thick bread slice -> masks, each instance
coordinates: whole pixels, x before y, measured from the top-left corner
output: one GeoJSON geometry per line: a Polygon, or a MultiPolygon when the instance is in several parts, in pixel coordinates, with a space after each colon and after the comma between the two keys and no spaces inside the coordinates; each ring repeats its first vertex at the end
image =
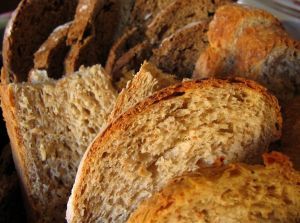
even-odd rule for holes
{"type": "Polygon", "coordinates": [[[281,26],[277,19],[270,14],[258,9],[235,5],[220,7],[209,27],[208,35],[209,41],[209,47],[199,58],[195,67],[194,78],[218,77],[235,76],[240,76],[255,80],[261,83],[274,92],[276,96],[282,100],[289,99],[300,92],[300,42],[291,39],[281,26]]]}
{"type": "Polygon", "coordinates": [[[179,175],[186,171],[194,171],[200,166],[213,164],[220,156],[224,158],[226,162],[240,161],[251,162],[257,161],[263,151],[267,149],[270,143],[280,137],[282,121],[277,100],[272,96],[265,89],[253,82],[239,79],[231,80],[225,80],[209,79],[211,80],[185,82],[181,84],[168,87],[152,95],[124,113],[104,130],[92,143],[82,159],[68,204],[67,215],[68,222],[124,222],[139,203],[161,189],[170,179],[179,175]]]}
{"type": "Polygon", "coordinates": [[[145,61],[142,65],[139,71],[121,92],[118,96],[113,110],[110,115],[108,119],[108,123],[110,123],[119,116],[139,102],[146,98],[150,96],[155,92],[168,86],[179,82],[175,76],[165,73],[158,69],[152,64],[145,61]]]}
{"type": "Polygon", "coordinates": [[[68,44],[72,47],[65,61],[66,71],[67,75],[75,71],[82,65],[90,66],[99,63],[105,65],[106,60],[110,49],[113,43],[122,33],[127,23],[133,2],[133,0],[80,0],[76,11],[76,15],[68,37],[68,44]]]}
{"type": "Polygon", "coordinates": [[[265,166],[257,165],[256,166],[239,163],[226,166],[209,168],[195,173],[186,174],[171,181],[161,192],[157,193],[148,200],[142,203],[129,219],[128,223],[170,223],[211,222],[218,223],[227,222],[242,223],[258,222],[262,223],[275,222],[283,222],[296,223],[300,221],[300,173],[293,169],[287,159],[280,154],[273,153],[267,155],[266,159],[273,159],[272,163],[266,163],[265,166]]]}
{"type": "Polygon", "coordinates": [[[157,14],[175,0],[136,0],[133,9],[131,13],[129,25],[132,26],[143,26],[150,22],[157,14]]]}
{"type": "Polygon", "coordinates": [[[41,222],[52,222],[57,221],[62,222],[65,216],[64,211],[66,207],[67,198],[74,180],[79,162],[88,145],[104,124],[114,104],[117,93],[113,88],[109,77],[98,64],[90,68],[82,68],[74,74],[56,81],[47,78],[46,72],[36,70],[32,76],[33,83],[1,85],[2,107],[18,171],[36,221],[41,222]]]}
{"type": "Polygon", "coordinates": [[[285,154],[289,156],[294,165],[295,169],[300,170],[300,96],[297,96],[287,103],[284,107],[283,112],[284,116],[282,140],[282,149],[281,151],[285,154]]]}
{"type": "Polygon", "coordinates": [[[6,72],[2,73],[2,83],[9,82],[9,80],[20,81],[26,81],[28,73],[33,67],[33,54],[37,51],[39,47],[47,38],[54,28],[71,20],[72,20],[78,0],[70,0],[66,1],[54,0],[22,0],[15,12],[6,29],[3,44],[3,61],[6,72]]]}
{"type": "Polygon", "coordinates": [[[219,1],[207,0],[175,0],[159,13],[151,22],[147,27],[146,34],[152,44],[167,37],[174,33],[177,30],[192,22],[194,22],[199,20],[211,18],[214,14],[217,8],[222,5],[233,2],[232,0],[223,0],[219,1]]]}
{"type": "Polygon", "coordinates": [[[208,42],[206,33],[208,29],[208,22],[203,21],[199,21],[190,24],[178,30],[173,34],[163,40],[160,44],[158,48],[153,50],[153,54],[150,60],[154,64],[165,72],[173,73],[182,78],[185,77],[191,77],[194,69],[195,64],[200,55],[208,45],[208,42]]]}
{"type": "Polygon", "coordinates": [[[46,41],[41,45],[39,49],[34,55],[34,69],[43,70],[47,71],[49,77],[56,79],[61,78],[64,73],[64,64],[63,62],[67,53],[69,48],[67,46],[66,41],[68,32],[70,27],[72,23],[70,22],[53,29],[54,30],[50,35],[46,41]]]}

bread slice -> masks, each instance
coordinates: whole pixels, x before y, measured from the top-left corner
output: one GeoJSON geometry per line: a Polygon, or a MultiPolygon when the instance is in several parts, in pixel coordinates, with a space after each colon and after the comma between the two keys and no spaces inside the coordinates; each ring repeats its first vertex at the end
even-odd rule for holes
{"type": "Polygon", "coordinates": [[[82,68],[74,74],[56,81],[47,78],[46,71],[34,71],[32,83],[1,85],[2,107],[18,171],[33,213],[34,220],[41,222],[52,222],[57,221],[62,222],[65,216],[64,211],[66,207],[67,198],[70,192],[80,160],[87,147],[104,124],[114,104],[117,94],[111,83],[111,79],[98,64],[90,68],[82,68]]]}
{"type": "Polygon", "coordinates": [[[194,77],[197,78],[239,76],[255,80],[266,86],[279,98],[283,101],[292,97],[300,92],[300,42],[292,39],[288,35],[282,27],[277,19],[268,13],[258,9],[236,5],[228,5],[218,9],[214,18],[210,25],[208,33],[209,41],[209,47],[199,58],[195,67],[194,77]]]}
{"type": "Polygon", "coordinates": [[[234,2],[230,0],[212,1],[214,0],[175,0],[157,15],[151,22],[148,26],[146,32],[147,37],[149,38],[151,43],[154,43],[167,37],[174,33],[177,30],[192,22],[195,22],[199,20],[211,18],[218,7],[224,4],[234,2]]]}
{"type": "Polygon", "coordinates": [[[42,0],[38,1],[34,0],[22,0],[20,3],[6,29],[3,44],[3,61],[6,72],[2,73],[2,82],[9,82],[9,80],[20,81],[26,81],[28,73],[33,67],[33,55],[47,38],[54,28],[60,25],[72,20],[78,0],[59,1],[57,0],[42,0]]]}
{"type": "Polygon", "coordinates": [[[281,152],[289,156],[294,165],[295,169],[300,170],[300,111],[300,96],[297,96],[287,103],[283,108],[284,120],[283,129],[283,133],[281,141],[282,143],[282,148],[281,152]]]}
{"type": "Polygon", "coordinates": [[[108,123],[110,123],[117,118],[126,111],[144,99],[150,96],[155,92],[164,88],[168,86],[179,82],[175,76],[165,73],[158,69],[152,64],[145,61],[142,65],[139,71],[121,92],[118,96],[113,110],[109,116],[108,123]]]}
{"type": "Polygon", "coordinates": [[[256,166],[239,163],[226,166],[209,168],[195,173],[186,174],[171,181],[161,192],[157,193],[147,201],[143,202],[135,212],[131,216],[128,223],[148,223],[153,222],[157,223],[178,222],[184,223],[197,222],[242,222],[246,223],[255,222],[286,222],[295,223],[300,221],[300,173],[293,169],[287,159],[280,154],[273,153],[266,155],[268,159],[272,159],[272,163],[266,163],[265,166],[257,165],[256,166]]]}
{"type": "Polygon", "coordinates": [[[200,21],[189,24],[178,30],[173,34],[165,39],[160,43],[159,47],[153,50],[153,55],[149,60],[165,72],[174,73],[179,77],[191,77],[194,70],[194,66],[196,62],[200,55],[208,45],[207,35],[206,35],[208,28],[208,22],[204,21],[200,21]]]}
{"type": "Polygon", "coordinates": [[[76,15],[68,36],[68,41],[67,41],[71,48],[69,53],[65,61],[65,67],[67,75],[76,71],[81,65],[90,66],[99,63],[105,65],[109,50],[113,43],[122,33],[129,18],[129,14],[134,0],[80,0],[76,11],[76,15]]]}
{"type": "Polygon", "coordinates": [[[281,117],[277,100],[272,96],[265,89],[253,82],[239,79],[231,80],[223,80],[211,79],[202,81],[188,81],[181,84],[168,87],[154,94],[136,105],[123,114],[106,128],[104,132],[97,136],[85,154],[79,167],[68,204],[67,215],[68,222],[124,222],[139,203],[161,189],[170,179],[188,171],[194,171],[200,166],[213,164],[217,158],[223,157],[226,163],[235,161],[256,162],[261,153],[268,149],[269,143],[280,138],[281,126],[281,117]]]}
{"type": "Polygon", "coordinates": [[[49,77],[56,79],[61,78],[64,73],[64,64],[63,62],[67,53],[69,49],[66,43],[67,36],[69,29],[73,22],[69,22],[55,28],[46,41],[41,45],[39,49],[34,55],[34,69],[39,70],[46,70],[49,77]]]}

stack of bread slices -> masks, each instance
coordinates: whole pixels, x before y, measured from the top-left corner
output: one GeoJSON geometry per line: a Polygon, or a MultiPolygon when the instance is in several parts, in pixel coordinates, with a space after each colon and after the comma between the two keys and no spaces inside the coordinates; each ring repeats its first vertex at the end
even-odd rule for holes
{"type": "Polygon", "coordinates": [[[292,167],[299,167],[299,159],[294,157],[299,146],[294,144],[300,137],[290,129],[299,129],[299,100],[297,96],[300,90],[300,42],[290,38],[276,18],[264,11],[236,4],[231,0],[150,0],[94,0],[46,1],[22,0],[7,28],[4,40],[4,66],[2,70],[0,92],[3,114],[10,139],[14,160],[23,189],[24,199],[28,205],[28,218],[31,222],[100,222],[300,222],[300,173],[292,167]],[[292,157],[292,163],[286,156],[276,152],[269,153],[282,137],[282,145],[276,148],[292,157]]]}

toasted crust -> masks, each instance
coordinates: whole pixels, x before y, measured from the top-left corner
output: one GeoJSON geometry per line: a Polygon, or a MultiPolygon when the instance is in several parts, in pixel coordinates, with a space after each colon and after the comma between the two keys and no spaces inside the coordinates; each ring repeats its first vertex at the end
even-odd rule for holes
{"type": "Polygon", "coordinates": [[[271,106],[275,108],[277,116],[277,131],[274,136],[279,139],[281,135],[282,118],[280,112],[280,108],[277,99],[273,96],[263,87],[252,81],[238,78],[226,80],[211,79],[199,81],[190,81],[168,87],[154,94],[145,100],[139,103],[124,113],[117,119],[113,122],[109,124],[105,130],[99,134],[91,144],[82,159],[77,173],[75,182],[73,186],[71,197],[69,199],[67,213],[67,218],[68,222],[76,221],[74,216],[79,214],[78,206],[86,183],[85,178],[89,175],[91,166],[90,165],[97,155],[103,153],[101,149],[109,139],[116,131],[125,130],[138,113],[147,111],[153,105],[185,93],[185,91],[199,88],[200,89],[208,87],[208,86],[221,87],[226,84],[230,83],[242,88],[249,88],[261,93],[266,97],[271,106]]]}
{"type": "Polygon", "coordinates": [[[214,167],[193,173],[189,173],[174,179],[161,191],[142,203],[138,208],[131,216],[127,223],[174,222],[223,222],[227,221],[242,222],[270,222],[274,221],[291,222],[297,222],[300,218],[299,208],[300,202],[299,198],[293,200],[294,193],[299,194],[300,173],[291,168],[290,163],[282,154],[273,153],[265,155],[265,166],[258,165],[254,166],[239,163],[214,167]],[[294,192],[286,193],[284,197],[279,195],[275,199],[268,194],[260,193],[263,190],[267,190],[272,186],[276,188],[288,188],[294,192]],[[255,210],[255,204],[264,199],[260,206],[259,210],[255,210]],[[252,192],[254,187],[253,184],[257,184],[257,191],[258,195],[252,192]],[[238,194],[232,193],[232,189],[238,191],[238,194]],[[286,203],[284,199],[291,199],[292,201],[286,203]],[[273,212],[276,212],[267,216],[265,213],[273,212]],[[240,209],[237,216],[236,209],[240,209]],[[234,208],[230,205],[234,202],[234,208]],[[276,180],[272,177],[276,175],[276,180]],[[258,212],[262,214],[253,214],[258,212]],[[243,191],[239,190],[243,187],[243,191]],[[288,209],[286,205],[290,205],[288,209]],[[280,211],[277,209],[285,209],[280,211]]]}
{"type": "Polygon", "coordinates": [[[3,44],[3,57],[4,67],[6,71],[2,77],[2,83],[8,83],[10,78],[13,81],[26,81],[29,70],[33,67],[33,55],[40,45],[44,42],[55,27],[68,21],[73,17],[75,10],[77,0],[64,1],[60,2],[56,0],[44,0],[40,1],[30,0],[27,1],[23,0],[20,3],[14,13],[6,29],[3,44]],[[35,24],[32,24],[33,20],[35,24]]]}

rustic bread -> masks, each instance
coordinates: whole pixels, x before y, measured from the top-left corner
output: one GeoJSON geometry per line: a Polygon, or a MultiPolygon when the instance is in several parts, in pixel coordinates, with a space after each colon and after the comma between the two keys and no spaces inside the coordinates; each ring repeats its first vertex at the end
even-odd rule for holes
{"type": "Polygon", "coordinates": [[[121,92],[118,96],[114,107],[108,119],[108,123],[111,122],[137,103],[150,96],[155,92],[168,86],[177,83],[178,81],[175,76],[165,73],[158,69],[154,65],[150,63],[145,61],[142,65],[138,73],[134,76],[132,80],[128,82],[125,88],[121,92]]]}
{"type": "Polygon", "coordinates": [[[189,24],[178,30],[173,34],[165,39],[160,43],[159,47],[153,50],[153,55],[149,60],[165,72],[174,73],[181,78],[186,77],[191,77],[194,69],[194,66],[202,51],[208,46],[208,42],[206,33],[208,29],[208,22],[204,21],[200,21],[189,24]]]}
{"type": "Polygon", "coordinates": [[[297,96],[290,101],[284,106],[283,113],[284,116],[283,133],[281,141],[282,145],[282,149],[281,151],[285,154],[289,156],[294,165],[295,169],[300,170],[300,96],[297,96]]]}
{"type": "Polygon", "coordinates": [[[210,79],[202,81],[189,81],[165,88],[139,103],[124,113],[97,136],[86,152],[79,167],[68,204],[67,215],[68,222],[124,222],[140,202],[162,188],[170,179],[181,174],[186,171],[194,171],[200,166],[212,164],[217,158],[222,157],[227,162],[237,161],[256,162],[262,152],[268,148],[269,143],[279,138],[281,129],[281,117],[276,99],[268,93],[265,89],[253,82],[239,79],[229,80],[210,79]]]}
{"type": "Polygon", "coordinates": [[[147,36],[152,44],[169,36],[177,30],[192,22],[204,19],[211,18],[216,10],[219,6],[224,4],[234,2],[230,0],[213,1],[211,0],[176,0],[170,4],[155,17],[148,26],[146,32],[147,36]]]}
{"type": "Polygon", "coordinates": [[[71,48],[69,53],[65,61],[65,69],[67,74],[74,73],[82,64],[87,66],[99,63],[105,65],[106,59],[113,42],[120,36],[125,27],[129,18],[129,14],[134,0],[80,0],[76,12],[76,14],[73,25],[71,26],[67,41],[71,48]]]}
{"type": "Polygon", "coordinates": [[[18,182],[18,180],[13,160],[10,146],[6,145],[5,147],[1,149],[0,156],[0,186],[1,184],[0,191],[0,221],[7,223],[18,223],[25,222],[26,217],[25,210],[22,200],[21,193],[18,182]]]}
{"type": "Polygon", "coordinates": [[[46,222],[63,221],[65,213],[67,198],[74,180],[79,162],[87,147],[104,124],[114,104],[117,95],[111,84],[110,78],[98,64],[90,68],[82,68],[74,74],[56,81],[48,78],[45,71],[35,71],[31,76],[33,83],[1,85],[2,107],[18,171],[28,199],[36,221],[46,222]]]}
{"type": "Polygon", "coordinates": [[[28,73],[33,66],[33,55],[38,49],[40,45],[44,42],[55,27],[68,21],[72,20],[75,10],[77,4],[77,0],[60,1],[58,0],[42,0],[38,1],[34,0],[22,0],[15,12],[6,29],[3,44],[3,61],[6,72],[2,73],[2,82],[8,82],[9,80],[20,81],[26,81],[28,73]]]}
{"type": "Polygon", "coordinates": [[[68,23],[62,25],[55,28],[46,41],[41,45],[39,49],[34,55],[34,69],[39,70],[46,70],[49,77],[56,79],[60,78],[64,73],[64,64],[63,62],[67,53],[69,48],[67,46],[66,41],[68,32],[70,27],[72,23],[68,21],[68,23]]]}
{"type": "Polygon", "coordinates": [[[294,170],[287,158],[278,153],[268,154],[266,159],[272,159],[271,163],[266,162],[265,166],[257,165],[248,165],[240,163],[219,167],[213,167],[194,173],[190,173],[172,180],[161,192],[157,193],[141,204],[137,210],[133,213],[127,223],[165,223],[170,222],[174,223],[179,222],[183,223],[198,222],[212,222],[216,223],[227,222],[241,222],[245,223],[256,222],[264,223],[273,222],[283,222],[296,223],[300,221],[300,173],[294,170]]]}
{"type": "Polygon", "coordinates": [[[209,47],[199,58],[196,64],[194,76],[196,78],[235,76],[240,76],[255,80],[261,83],[273,91],[277,97],[283,100],[289,99],[295,94],[299,93],[300,85],[300,42],[291,39],[281,26],[278,20],[270,14],[261,10],[238,5],[227,5],[218,9],[214,18],[210,24],[208,33],[209,47]]]}

